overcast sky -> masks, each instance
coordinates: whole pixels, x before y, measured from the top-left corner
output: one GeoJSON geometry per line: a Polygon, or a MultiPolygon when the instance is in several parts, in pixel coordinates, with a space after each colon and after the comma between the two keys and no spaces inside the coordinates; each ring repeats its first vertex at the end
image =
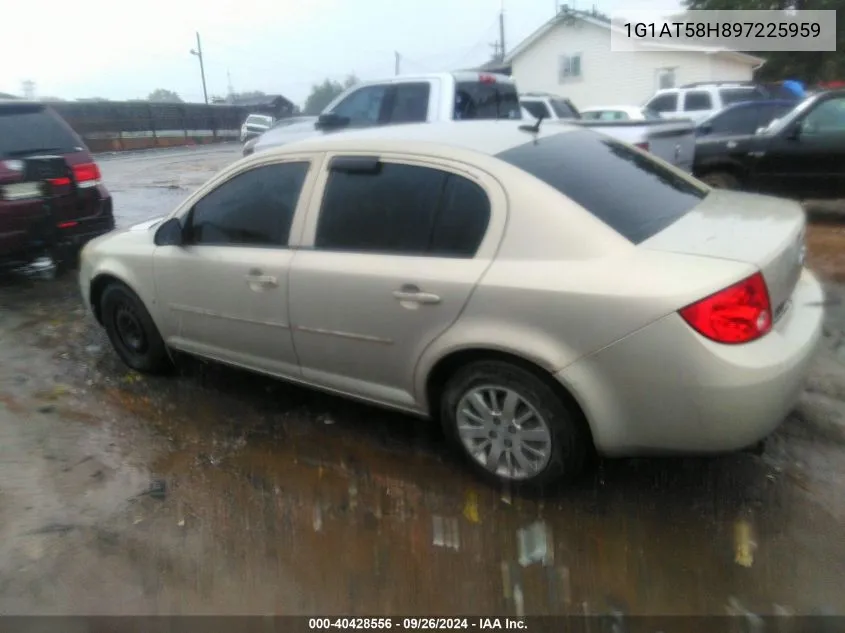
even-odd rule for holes
{"type": "MultiPolygon", "coordinates": [[[[201,33],[209,95],[226,95],[228,70],[235,91],[257,90],[282,94],[301,105],[313,84],[326,78],[341,79],[352,72],[362,79],[394,75],[394,50],[402,54],[402,73],[434,72],[471,66],[488,60],[498,33],[498,14],[503,0],[149,0],[131,3],[126,0],[88,0],[83,3],[62,3],[57,0],[26,0],[5,11],[3,35],[0,42],[0,92],[22,94],[21,82],[28,79],[36,83],[36,95],[68,98],[101,97],[112,99],[144,98],[157,87],[175,90],[186,101],[203,101],[198,59],[188,53],[195,45],[195,30],[201,33]]],[[[507,49],[511,48],[554,15],[556,0],[504,0],[507,49]]],[[[587,11],[593,6],[606,13],[647,10],[667,14],[680,10],[679,0],[569,0],[569,6],[587,11]]]]}

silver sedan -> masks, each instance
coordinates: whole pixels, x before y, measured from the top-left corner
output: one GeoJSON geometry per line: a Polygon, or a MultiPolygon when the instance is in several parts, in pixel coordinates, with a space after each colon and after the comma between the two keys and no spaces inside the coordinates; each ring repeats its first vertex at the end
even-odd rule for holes
{"type": "Polygon", "coordinates": [[[82,252],[80,282],[85,303],[106,330],[118,355],[133,369],[149,372],[167,370],[174,349],[438,421],[468,463],[486,478],[522,486],[544,486],[576,475],[594,450],[607,455],[731,451],[755,444],[779,425],[796,401],[822,330],[823,294],[819,282],[803,267],[805,215],[796,203],[776,198],[714,190],[643,151],[582,128],[553,126],[545,129],[501,121],[412,125],[344,132],[296,142],[239,160],[217,175],[166,216],[93,241],[82,252]]]}

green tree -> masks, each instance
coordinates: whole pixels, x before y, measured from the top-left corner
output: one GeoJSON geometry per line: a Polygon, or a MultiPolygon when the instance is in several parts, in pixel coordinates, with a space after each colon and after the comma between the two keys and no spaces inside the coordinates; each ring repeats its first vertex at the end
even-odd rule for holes
{"type": "Polygon", "coordinates": [[[183,103],[183,101],[176,92],[170,90],[159,88],[150,93],[147,99],[148,101],[162,103],[183,103]]]}
{"type": "Polygon", "coordinates": [[[837,9],[836,22],[837,51],[788,52],[784,51],[744,51],[766,59],[766,63],[755,72],[755,79],[762,81],[772,81],[786,79],[796,79],[814,85],[821,81],[845,79],[845,11],[842,6],[842,0],[684,0],[685,9],[692,10],[831,10],[837,9]]]}
{"type": "Polygon", "coordinates": [[[313,85],[311,92],[305,102],[303,110],[304,114],[313,116],[321,113],[326,106],[340,94],[345,90],[354,85],[360,81],[353,75],[349,75],[343,83],[327,79],[320,84],[313,85]]]}

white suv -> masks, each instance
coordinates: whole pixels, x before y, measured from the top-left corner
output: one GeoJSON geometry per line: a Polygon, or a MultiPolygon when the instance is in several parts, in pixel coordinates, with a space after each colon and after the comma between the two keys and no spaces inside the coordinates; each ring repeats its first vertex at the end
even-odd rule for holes
{"type": "Polygon", "coordinates": [[[683,85],[678,88],[659,90],[643,107],[656,112],[665,118],[689,118],[697,123],[733,103],[769,98],[767,92],[759,85],[739,82],[735,83],[721,83],[704,82],[683,85]]]}

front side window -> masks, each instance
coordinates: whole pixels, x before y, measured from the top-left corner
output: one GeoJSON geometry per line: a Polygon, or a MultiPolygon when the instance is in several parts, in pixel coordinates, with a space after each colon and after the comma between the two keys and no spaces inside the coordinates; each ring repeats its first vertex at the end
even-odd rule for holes
{"type": "Polygon", "coordinates": [[[379,122],[383,104],[388,87],[384,85],[363,86],[350,94],[332,109],[331,113],[346,118],[353,123],[362,123],[375,124],[379,122]]]}
{"type": "Polygon", "coordinates": [[[684,101],[684,111],[706,111],[712,109],[712,103],[710,94],[708,92],[700,91],[693,91],[686,93],[684,101]]]}
{"type": "Polygon", "coordinates": [[[714,117],[709,125],[710,131],[710,135],[714,136],[737,135],[751,135],[755,133],[758,126],[758,109],[754,106],[744,106],[735,108],[714,117]]]}
{"type": "Polygon", "coordinates": [[[647,108],[659,113],[674,112],[677,110],[677,105],[678,97],[677,93],[667,93],[656,96],[648,103],[647,108]]]}
{"type": "Polygon", "coordinates": [[[197,203],[190,212],[187,224],[187,242],[196,245],[216,245],[278,247],[287,245],[292,221],[309,166],[308,162],[293,162],[258,167],[237,175],[209,193],[197,203]]]}
{"type": "Polygon", "coordinates": [[[498,158],[528,173],[556,189],[632,242],[638,244],[667,227],[696,206],[708,194],[706,190],[667,167],[621,142],[588,130],[578,130],[556,134],[511,148],[497,155],[498,158]]]}
{"type": "Polygon", "coordinates": [[[465,178],[436,169],[381,161],[374,170],[364,173],[332,168],[326,186],[315,239],[315,247],[324,250],[416,256],[473,257],[486,231],[490,211],[487,196],[479,186],[465,178]]]}

